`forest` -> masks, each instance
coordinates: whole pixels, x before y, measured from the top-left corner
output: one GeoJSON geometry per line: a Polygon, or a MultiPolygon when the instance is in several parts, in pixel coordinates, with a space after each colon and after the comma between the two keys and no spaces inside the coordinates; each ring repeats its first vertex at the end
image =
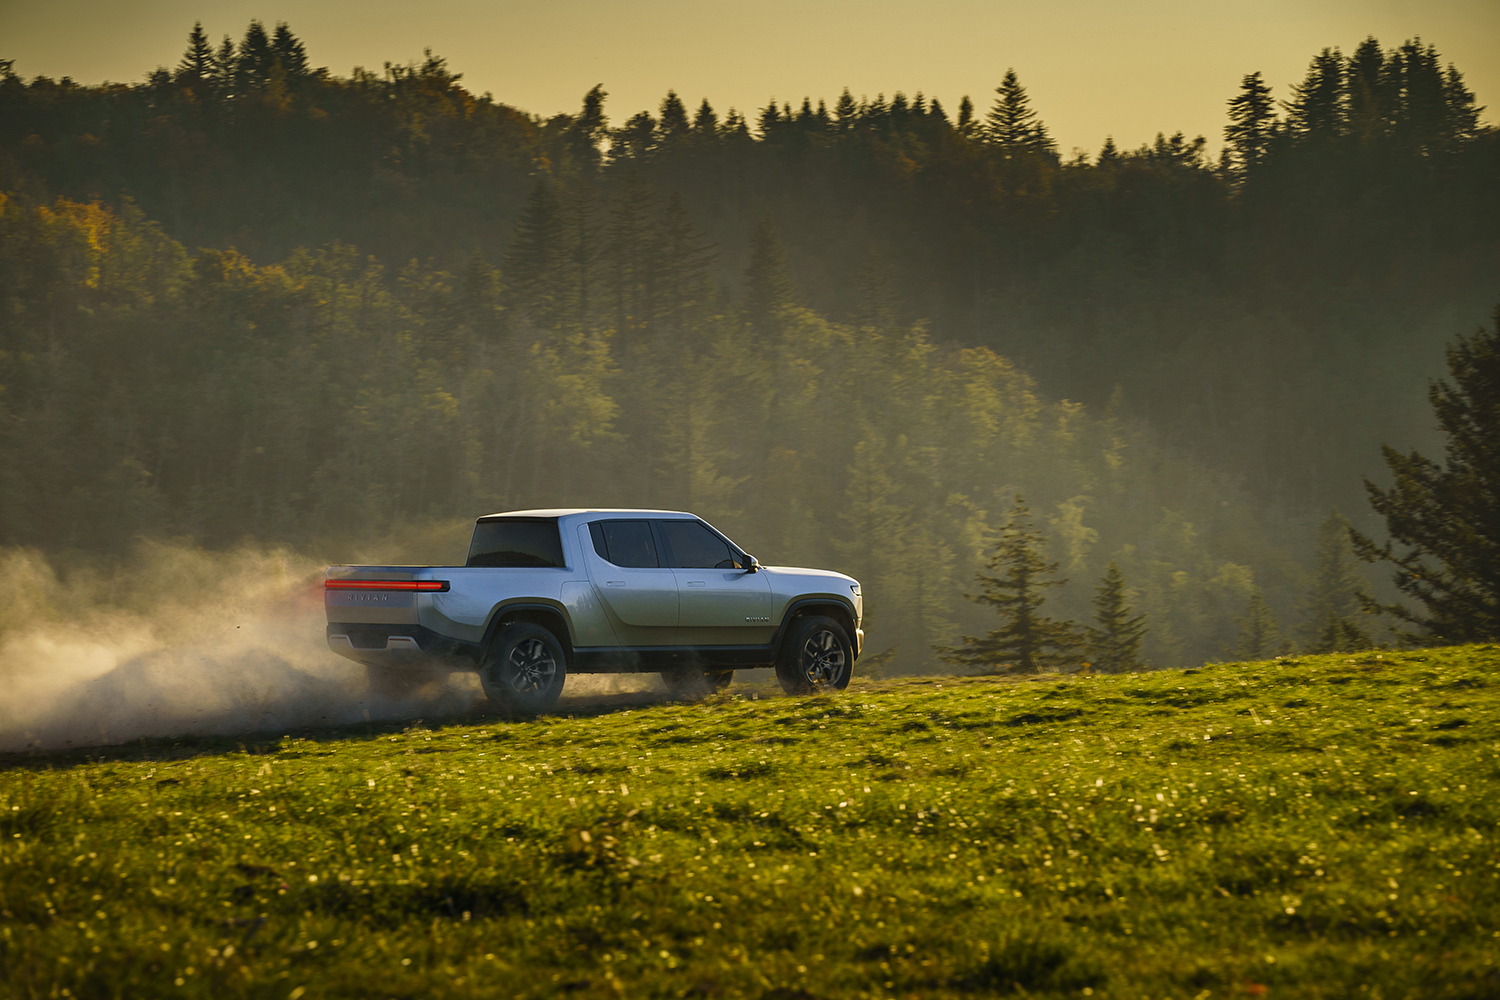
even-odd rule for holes
{"type": "Polygon", "coordinates": [[[121,556],[140,538],[171,538],[210,548],[283,543],[335,560],[384,532],[519,507],[596,504],[685,508],[706,516],[765,562],[837,566],[865,582],[872,663],[885,670],[935,670],[933,650],[993,624],[971,594],[1018,492],[1026,497],[1063,576],[1048,613],[1086,619],[1093,588],[1113,561],[1149,627],[1142,653],[1155,666],[1318,646],[1319,617],[1374,581],[1354,567],[1342,516],[1370,528],[1360,477],[1379,472],[1379,444],[1429,445],[1424,382],[1441,368],[1443,341],[1476,327],[1500,295],[1500,133],[1485,127],[1460,72],[1420,41],[1318,52],[1303,83],[1279,98],[1252,72],[1226,101],[1224,154],[1177,132],[1140,148],[1060,153],[1015,73],[1002,74],[995,93],[948,108],[921,93],[830,97],[723,113],[668,92],[659,106],[612,125],[603,85],[583,96],[579,113],[543,118],[467,90],[441,57],[342,76],[315,67],[289,26],[252,23],[239,42],[193,30],[181,63],[125,85],[24,78],[0,60],[0,539],[70,561],[121,556]]]}

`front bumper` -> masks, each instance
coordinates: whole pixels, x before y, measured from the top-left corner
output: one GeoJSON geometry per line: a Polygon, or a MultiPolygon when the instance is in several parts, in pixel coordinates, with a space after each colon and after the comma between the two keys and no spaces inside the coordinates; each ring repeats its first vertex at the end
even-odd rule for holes
{"type": "Polygon", "coordinates": [[[853,638],[854,656],[856,661],[861,654],[864,641],[864,634],[863,629],[857,627],[853,638]]]}

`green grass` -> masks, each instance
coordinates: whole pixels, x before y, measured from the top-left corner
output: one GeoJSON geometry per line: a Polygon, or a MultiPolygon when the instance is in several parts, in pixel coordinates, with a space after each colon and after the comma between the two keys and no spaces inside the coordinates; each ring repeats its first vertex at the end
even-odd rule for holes
{"type": "Polygon", "coordinates": [[[1125,998],[1500,996],[1500,711],[1500,646],[1412,652],[1300,658],[1113,677],[912,679],[861,683],[835,698],[789,698],[738,689],[707,703],[597,708],[521,722],[489,718],[325,731],[252,741],[160,741],[79,754],[9,759],[0,773],[0,985],[6,997],[360,997],[537,996],[629,997],[1080,996],[1125,998]]]}

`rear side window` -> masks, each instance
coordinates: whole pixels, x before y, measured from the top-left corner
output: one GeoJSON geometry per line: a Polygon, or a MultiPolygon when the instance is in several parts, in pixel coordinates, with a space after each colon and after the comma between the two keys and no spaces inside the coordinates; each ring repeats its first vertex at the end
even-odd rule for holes
{"type": "Polygon", "coordinates": [[[683,520],[663,520],[658,523],[671,555],[671,565],[678,568],[705,568],[734,569],[738,567],[730,548],[721,538],[700,522],[683,520]]]}
{"type": "Polygon", "coordinates": [[[660,565],[649,522],[644,520],[608,520],[591,522],[589,526],[595,549],[600,556],[614,565],[630,568],[654,568],[660,565]]]}
{"type": "Polygon", "coordinates": [[[471,567],[542,568],[564,568],[565,564],[558,525],[555,519],[513,519],[482,520],[476,524],[466,564],[471,567]]]}

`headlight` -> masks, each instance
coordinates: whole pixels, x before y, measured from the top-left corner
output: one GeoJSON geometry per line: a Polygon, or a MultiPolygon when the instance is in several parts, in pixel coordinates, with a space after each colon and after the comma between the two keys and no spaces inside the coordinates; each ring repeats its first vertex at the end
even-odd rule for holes
{"type": "Polygon", "coordinates": [[[857,582],[849,585],[853,596],[862,596],[861,587],[857,582]]]}

